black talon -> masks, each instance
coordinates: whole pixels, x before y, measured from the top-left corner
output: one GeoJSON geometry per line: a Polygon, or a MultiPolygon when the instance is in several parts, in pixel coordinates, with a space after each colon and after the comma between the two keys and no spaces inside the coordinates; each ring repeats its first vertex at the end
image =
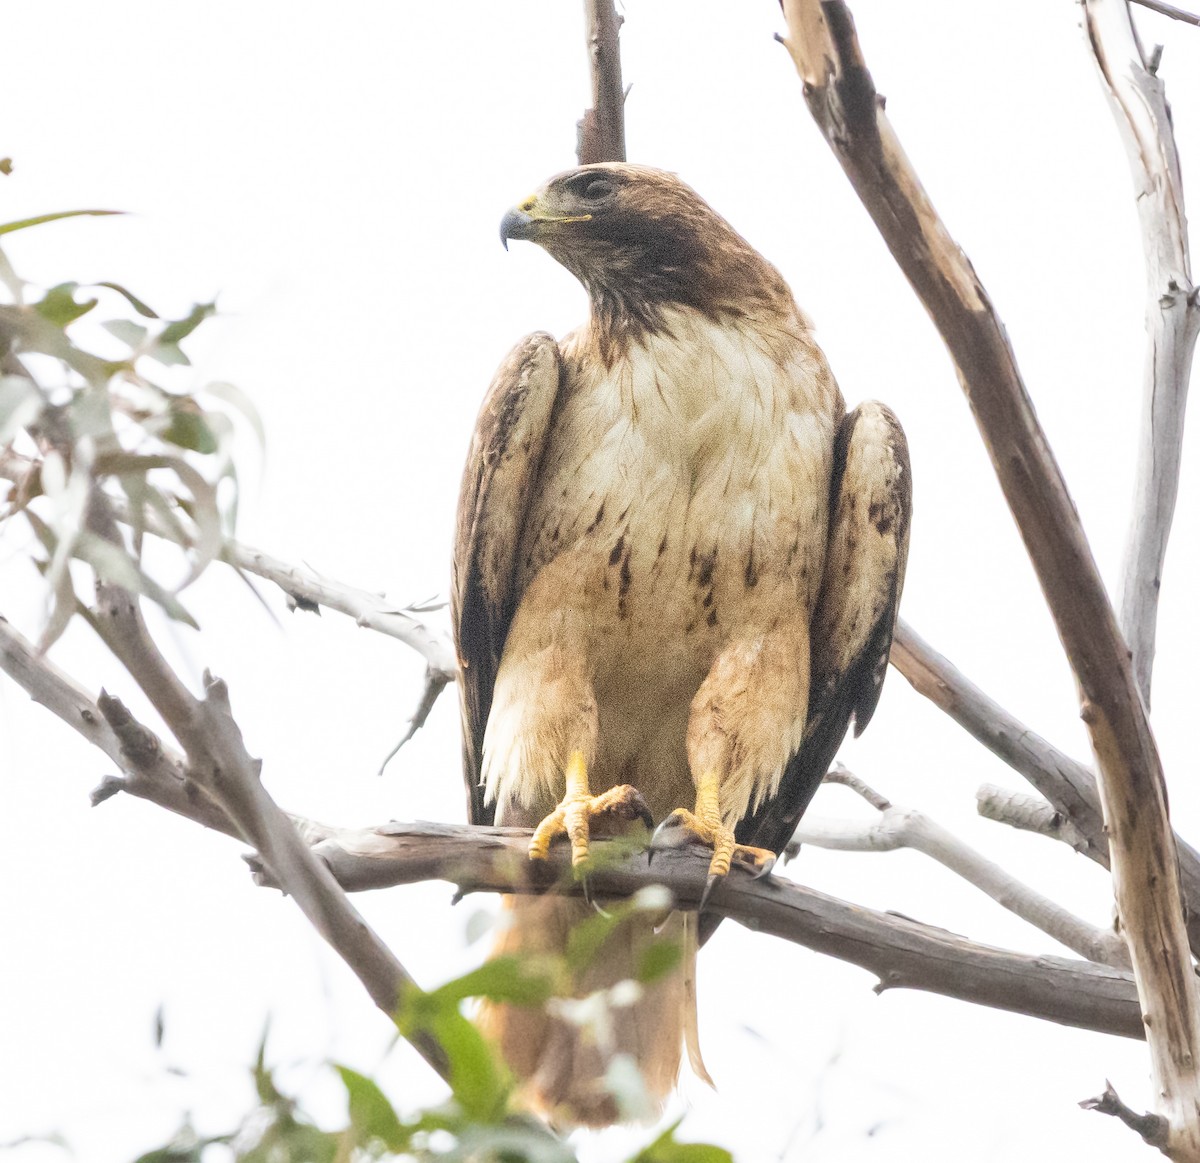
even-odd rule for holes
{"type": "Polygon", "coordinates": [[[724,878],[716,874],[710,874],[707,879],[706,884],[699,903],[698,912],[703,914],[714,887],[724,878]]]}

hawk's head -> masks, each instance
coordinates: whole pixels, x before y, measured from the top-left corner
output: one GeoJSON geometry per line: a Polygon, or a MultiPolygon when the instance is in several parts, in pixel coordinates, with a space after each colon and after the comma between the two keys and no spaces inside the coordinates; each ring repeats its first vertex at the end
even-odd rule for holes
{"type": "Polygon", "coordinates": [[[558,174],[505,215],[501,224],[501,240],[528,239],[538,243],[582,282],[591,297],[595,319],[608,338],[626,338],[658,325],[666,307],[692,307],[715,319],[770,307],[793,310],[791,295],[778,272],[676,175],[648,167],[621,163],[597,163],[558,174]]]}

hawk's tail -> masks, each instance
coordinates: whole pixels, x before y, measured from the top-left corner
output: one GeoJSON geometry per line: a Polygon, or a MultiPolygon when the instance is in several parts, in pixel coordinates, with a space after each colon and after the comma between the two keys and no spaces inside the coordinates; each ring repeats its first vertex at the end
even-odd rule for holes
{"type": "MultiPolygon", "coordinates": [[[[600,1127],[632,1119],[656,1117],[676,1082],[685,1038],[692,1067],[707,1081],[696,1037],[695,982],[695,914],[674,914],[655,930],[657,917],[637,912],[619,923],[587,967],[575,976],[570,997],[554,1000],[546,1007],[485,1003],[478,1021],[519,1080],[521,1101],[556,1127],[583,1126],[600,1127]],[[683,958],[677,968],[651,982],[628,987],[619,983],[637,979],[652,942],[673,937],[683,944],[683,958]],[[649,1107],[635,1112],[621,1107],[609,1083],[624,1056],[638,1065],[649,1107]]],[[[572,927],[595,915],[586,903],[557,897],[509,897],[505,901],[511,923],[499,938],[493,954],[563,954],[572,927]]]]}

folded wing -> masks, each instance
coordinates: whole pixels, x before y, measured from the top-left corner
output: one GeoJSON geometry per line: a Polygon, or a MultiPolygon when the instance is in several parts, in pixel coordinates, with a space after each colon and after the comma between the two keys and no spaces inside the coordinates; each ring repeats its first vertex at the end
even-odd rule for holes
{"type": "Polygon", "coordinates": [[[811,629],[811,671],[808,715],[802,747],[790,760],[776,797],[742,820],[736,831],[740,843],[782,851],[834,758],[853,718],[856,736],[867,726],[877,704],[886,672],[906,563],[911,509],[911,474],[906,438],[893,412],[874,400],[861,405],[845,417],[838,432],[831,486],[830,527],[823,585],[811,629]]]}
{"type": "Polygon", "coordinates": [[[464,771],[471,823],[492,824],[496,805],[485,805],[480,781],[483,739],[502,651],[519,599],[515,569],[524,520],[537,479],[549,423],[562,375],[562,361],[556,340],[546,333],[533,333],[516,346],[499,368],[485,398],[475,428],[460,493],[452,574],[451,612],[460,672],[459,692],[463,726],[464,771]]]}

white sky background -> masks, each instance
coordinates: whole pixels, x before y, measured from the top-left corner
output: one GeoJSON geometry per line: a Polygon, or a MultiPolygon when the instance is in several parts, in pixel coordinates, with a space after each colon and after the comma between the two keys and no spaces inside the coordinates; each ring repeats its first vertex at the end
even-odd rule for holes
{"type": "MultiPolygon", "coordinates": [[[[587,84],[580,4],[313,4],[99,5],[72,2],[7,6],[0,148],[17,170],[0,183],[0,220],[79,206],[128,209],[130,217],[51,224],[5,240],[18,273],[38,282],[118,280],[166,315],[218,294],[222,313],[191,342],[196,383],[231,379],[255,399],[268,430],[264,463],[246,439],[242,539],[403,603],[446,591],[455,494],[473,418],[494,367],[527,331],[567,332],[585,317],[583,290],[535,246],[498,246],[500,215],[550,174],[570,166],[587,84]]],[[[337,1118],[336,1089],[317,1065],[327,1057],[373,1071],[404,1108],[439,1098],[442,1086],[405,1046],[389,1053],[386,1022],[289,901],[252,886],[234,843],[130,798],[89,809],[86,794],[112,766],[6,680],[0,682],[3,844],[0,849],[0,1139],[60,1130],[86,1160],[121,1161],[163,1141],[189,1107],[200,1130],[225,1131],[251,1103],[246,1068],[268,1013],[271,1057],[329,1120],[337,1118]],[[153,1013],[164,1005],[165,1051],[152,1048],[153,1013]]],[[[912,447],[917,505],[903,615],[991,695],[1054,743],[1086,757],[1069,670],[942,346],[809,118],[790,59],[770,36],[783,25],[775,5],[628,1],[623,42],[629,158],[678,171],[779,267],[812,317],[849,403],[878,395],[902,416],[912,447]]],[[[860,40],[890,115],[932,198],[993,296],[1108,583],[1115,583],[1128,510],[1142,363],[1142,268],[1127,164],[1079,30],[1076,4],[855,1],[860,40]]],[[[686,1135],[727,1144],[741,1160],[1133,1159],[1141,1149],[1127,1130],[1074,1105],[1111,1080],[1134,1107],[1150,1104],[1144,1047],[914,992],[872,993],[869,974],[726,923],[700,960],[701,1032],[718,1094],[693,1084],[686,1135]]],[[[205,630],[167,629],[184,674],[220,673],[269,789],[286,809],[336,823],[463,818],[455,700],[448,695],[382,780],[374,774],[419,693],[420,659],[337,616],[289,616],[269,586],[276,625],[237,581],[215,567],[185,598],[205,630]]],[[[871,729],[842,758],[892,799],[923,808],[1036,885],[1100,924],[1111,910],[1103,873],[1064,848],[977,819],[973,791],[984,780],[1024,785],[892,673],[871,729]]],[[[786,871],[819,889],[1031,953],[1064,951],[916,854],[848,855],[810,851],[786,871]]],[[[1192,777],[1198,496],[1195,455],[1186,469],[1163,593],[1153,715],[1180,832],[1200,841],[1200,797],[1192,777]]],[[[434,985],[479,960],[487,940],[465,947],[465,928],[486,897],[449,909],[450,888],[437,884],[364,896],[356,901],[418,979],[434,985]]],[[[1167,43],[1162,65],[1193,202],[1200,194],[1200,31],[1137,12],[1145,41],[1167,43]]],[[[25,535],[0,538],[0,611],[34,634],[42,606],[25,535]]],[[[102,683],[152,720],[127,679],[79,625],[51,656],[95,691],[102,683]]],[[[586,1159],[611,1159],[644,1134],[581,1139],[586,1159]]],[[[864,813],[847,791],[826,788],[813,811],[864,813]]],[[[24,1163],[62,1158],[56,1147],[28,1146],[13,1153],[24,1163]]]]}

